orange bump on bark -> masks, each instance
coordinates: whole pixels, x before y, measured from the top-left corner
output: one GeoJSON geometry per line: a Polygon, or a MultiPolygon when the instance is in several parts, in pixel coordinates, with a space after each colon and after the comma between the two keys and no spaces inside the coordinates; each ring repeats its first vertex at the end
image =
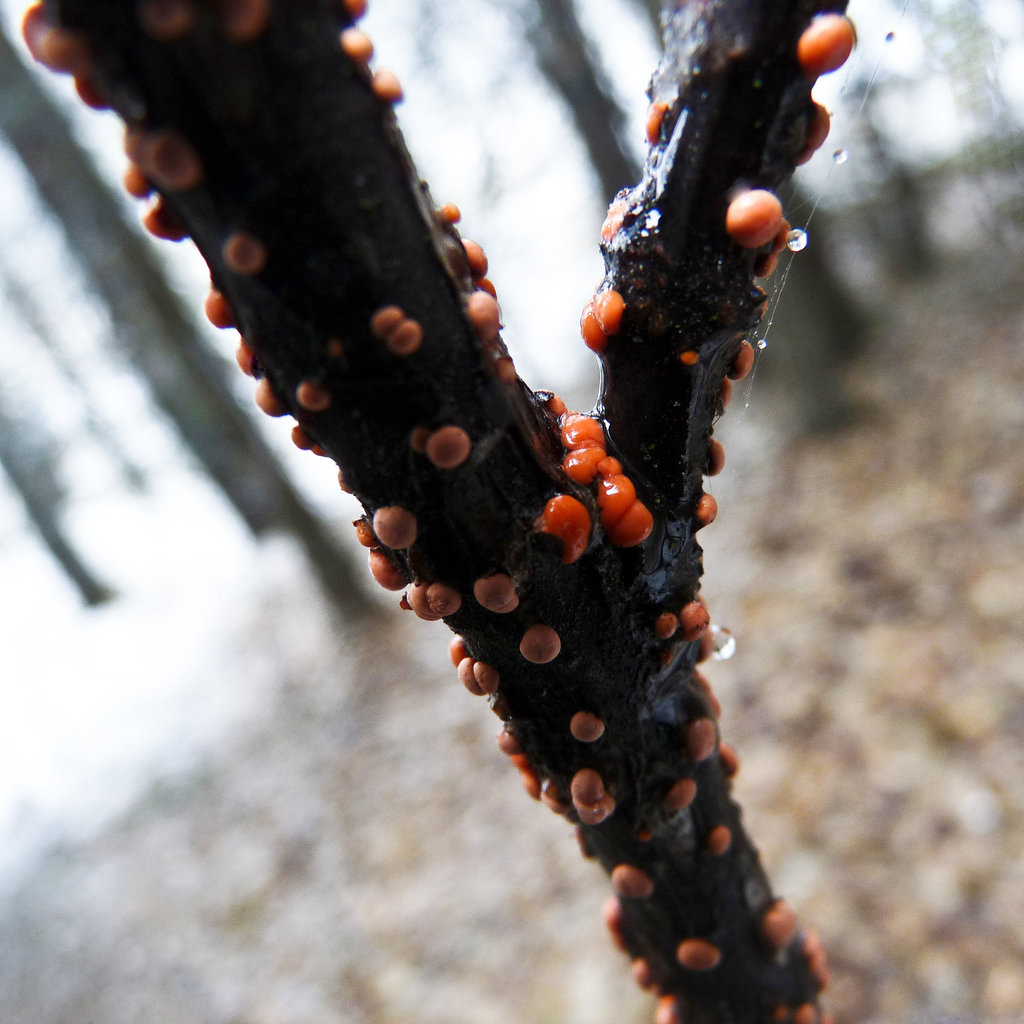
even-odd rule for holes
{"type": "Polygon", "coordinates": [[[830,116],[828,110],[822,105],[815,102],[813,112],[808,123],[804,148],[795,161],[798,165],[806,163],[820,147],[827,137],[830,129],[830,116]]]}
{"type": "Polygon", "coordinates": [[[426,427],[421,425],[413,428],[409,437],[410,446],[414,452],[421,453],[425,453],[427,442],[430,436],[430,430],[426,427]]]}
{"type": "Polygon", "coordinates": [[[611,880],[614,887],[620,896],[637,899],[647,897],[654,891],[654,882],[645,872],[635,866],[624,863],[616,866],[611,873],[611,880]]]}
{"type": "Polygon", "coordinates": [[[581,335],[587,347],[597,354],[603,352],[607,344],[607,336],[600,323],[594,309],[594,299],[584,307],[581,317],[580,325],[581,335]]]}
{"type": "Polygon", "coordinates": [[[856,43],[856,35],[852,21],[841,15],[832,13],[821,15],[813,19],[808,27],[801,35],[797,45],[797,58],[806,77],[815,79],[821,75],[836,70],[848,59],[856,43]]]}
{"type": "Polygon", "coordinates": [[[129,162],[122,179],[125,190],[136,199],[145,199],[152,193],[154,185],[135,162],[129,162]]]}
{"type": "Polygon", "coordinates": [[[709,444],[708,453],[708,462],[707,475],[712,476],[718,475],[724,467],[725,461],[725,454],[724,447],[721,442],[716,439],[712,439],[709,444]]]}
{"type": "Polygon", "coordinates": [[[400,356],[408,356],[419,350],[422,344],[423,332],[421,325],[413,319],[404,319],[386,336],[385,343],[391,352],[400,356]]]}
{"type": "Polygon", "coordinates": [[[370,524],[364,517],[353,522],[358,542],[363,546],[367,548],[372,548],[377,546],[377,541],[370,524]]]}
{"type": "Polygon", "coordinates": [[[597,472],[601,477],[618,475],[622,473],[622,466],[619,460],[610,456],[605,456],[597,465],[597,472]]]}
{"type": "Polygon", "coordinates": [[[602,906],[602,917],[609,932],[614,945],[623,952],[627,950],[622,930],[623,917],[621,904],[616,897],[609,897],[602,906]]]}
{"type": "Polygon", "coordinates": [[[473,670],[474,677],[483,694],[489,695],[497,692],[500,682],[500,673],[497,668],[478,660],[474,663],[473,670]]]}
{"type": "Polygon", "coordinates": [[[86,75],[80,74],[73,79],[75,90],[80,100],[93,109],[100,111],[110,109],[109,97],[102,91],[95,79],[86,75]]]}
{"type": "Polygon", "coordinates": [[[296,399],[299,405],[308,411],[321,412],[329,408],[331,401],[330,392],[325,388],[308,380],[300,382],[296,389],[296,399]]]}
{"type": "Polygon", "coordinates": [[[248,376],[254,376],[256,371],[255,356],[245,340],[240,338],[235,353],[236,362],[242,372],[248,376]]]}
{"type": "Polygon", "coordinates": [[[563,541],[562,564],[570,564],[578,560],[584,553],[589,541],[591,530],[591,521],[589,511],[580,501],[569,495],[561,494],[549,499],[541,516],[540,530],[557,537],[563,541]]]}
{"type": "Polygon", "coordinates": [[[431,583],[427,590],[427,604],[431,611],[439,617],[445,617],[453,614],[459,610],[462,600],[461,596],[455,588],[441,583],[431,583]]]}
{"type": "Polygon", "coordinates": [[[467,259],[471,273],[474,278],[482,278],[486,276],[488,268],[488,261],[483,249],[477,242],[463,238],[462,243],[467,259]]]}
{"type": "Polygon", "coordinates": [[[616,804],[614,798],[609,794],[605,794],[597,804],[588,806],[576,805],[576,810],[581,823],[588,825],[598,825],[614,812],[616,804]]]}
{"type": "Polygon", "coordinates": [[[471,441],[467,432],[461,427],[450,425],[441,428],[430,434],[425,443],[425,453],[432,463],[439,469],[453,469],[463,464],[471,453],[471,441]]]}
{"type": "Polygon", "coordinates": [[[257,38],[266,27],[269,16],[269,0],[220,0],[218,7],[224,32],[231,41],[240,44],[250,42],[257,38]]]}
{"type": "Polygon", "coordinates": [[[138,11],[139,24],[143,32],[155,41],[167,43],[179,40],[189,33],[195,24],[195,11],[192,3],[187,0],[145,0],[140,5],[138,11]]]}
{"type": "Polygon", "coordinates": [[[722,380],[719,391],[719,400],[722,406],[723,410],[729,405],[732,396],[733,388],[732,381],[727,377],[722,380]]]}
{"type": "Polygon", "coordinates": [[[649,105],[646,118],[646,135],[649,143],[653,146],[659,141],[662,123],[670,104],[663,101],[656,101],[649,105]]]}
{"type": "Polygon", "coordinates": [[[675,634],[679,626],[679,621],[677,616],[669,612],[664,612],[655,621],[654,629],[656,636],[660,639],[669,639],[675,634]]]}
{"type": "Polygon", "coordinates": [[[726,230],[735,242],[743,248],[754,249],[766,244],[774,238],[783,219],[781,201],[772,193],[763,189],[752,189],[741,193],[730,203],[726,213],[726,230]]]}
{"type": "Polygon", "coordinates": [[[709,494],[703,494],[698,501],[695,511],[695,517],[701,526],[706,526],[713,522],[717,514],[717,502],[715,498],[709,494]]]}
{"type": "Polygon", "coordinates": [[[409,510],[401,506],[395,505],[378,508],[373,517],[373,531],[383,544],[393,549],[404,549],[412,545],[417,540],[418,524],[416,516],[409,510]]]}
{"type": "Polygon", "coordinates": [[[762,922],[762,927],[765,938],[774,952],[780,952],[788,946],[795,936],[797,928],[797,921],[795,913],[786,901],[779,899],[765,912],[762,922]]]}
{"type": "Polygon", "coordinates": [[[817,1010],[812,1003],[804,1003],[799,1006],[794,1013],[792,1019],[792,1024],[817,1024],[818,1020],[817,1010]]]}
{"type": "Polygon", "coordinates": [[[577,483],[584,485],[590,484],[598,474],[598,466],[607,458],[604,448],[590,447],[571,451],[563,460],[562,467],[568,477],[577,483]]]}
{"type": "Polygon", "coordinates": [[[601,229],[601,237],[603,242],[610,243],[613,239],[623,224],[624,218],[629,206],[627,195],[621,195],[613,200],[609,207],[601,229]]]}
{"type": "Polygon", "coordinates": [[[560,416],[564,414],[566,410],[565,402],[557,395],[553,393],[546,399],[546,405],[549,412],[556,416],[560,416]]]}
{"type": "Polygon", "coordinates": [[[559,635],[552,627],[542,624],[535,624],[527,629],[520,642],[520,650],[523,657],[534,664],[545,664],[555,659],[561,651],[561,641],[559,635]]]}
{"type": "Polygon", "coordinates": [[[685,747],[688,758],[696,762],[704,761],[714,753],[716,742],[716,732],[714,723],[710,718],[702,717],[693,720],[688,723],[685,730],[685,747]]]}
{"type": "Polygon", "coordinates": [[[679,357],[681,363],[688,366],[692,366],[697,364],[699,360],[699,353],[695,350],[685,350],[679,357]]]}
{"type": "Polygon", "coordinates": [[[730,744],[723,742],[719,744],[719,757],[722,768],[725,774],[728,778],[732,778],[738,773],[740,766],[739,758],[734,749],[730,744]]]}
{"type": "Polygon", "coordinates": [[[732,836],[731,831],[726,825],[719,825],[712,829],[707,838],[707,850],[713,856],[721,856],[728,850],[731,845],[732,836]]]}
{"type": "Polygon", "coordinates": [[[605,448],[605,436],[603,426],[595,419],[577,414],[573,416],[567,416],[561,430],[561,436],[563,444],[567,449],[577,449],[594,447],[605,448]]]}
{"type": "Polygon", "coordinates": [[[606,794],[606,790],[600,774],[592,768],[584,768],[576,772],[570,784],[570,796],[577,807],[592,807],[598,804],[606,794]]]}
{"type": "Polygon", "coordinates": [[[463,637],[456,635],[450,640],[448,649],[450,658],[453,665],[457,668],[459,664],[464,658],[468,657],[468,651],[463,637]]]}
{"type": "Polygon", "coordinates": [[[218,328],[224,329],[233,327],[235,324],[233,311],[230,303],[222,293],[212,287],[205,300],[204,309],[207,318],[212,325],[218,328]]]}
{"type": "Polygon", "coordinates": [[[752,268],[753,275],[758,278],[764,278],[769,277],[774,273],[778,266],[778,256],[774,253],[767,253],[757,257],[752,268]]]}
{"type": "Polygon", "coordinates": [[[714,944],[706,940],[698,938],[691,938],[682,941],[677,948],[677,959],[683,967],[695,971],[707,971],[716,967],[721,959],[721,950],[714,944]]]}
{"type": "Polygon", "coordinates": [[[472,657],[467,656],[460,661],[457,667],[457,674],[460,681],[468,691],[475,696],[484,696],[483,690],[480,687],[473,672],[475,661],[472,657]]]}
{"type": "Polygon", "coordinates": [[[697,791],[697,784],[693,779],[684,777],[677,780],[668,791],[662,801],[663,807],[669,811],[679,811],[688,807],[696,797],[697,791]]]}
{"type": "Polygon", "coordinates": [[[258,274],[265,268],[267,260],[267,250],[263,243],[252,234],[244,231],[231,233],[223,247],[223,257],[228,268],[239,275],[250,276],[258,274]]]}
{"type": "Polygon", "coordinates": [[[300,426],[296,424],[291,431],[291,439],[293,444],[301,450],[310,450],[314,447],[316,443],[308,433],[300,426]]]}
{"type": "Polygon", "coordinates": [[[501,326],[499,306],[495,298],[486,291],[477,291],[468,297],[466,305],[466,313],[479,338],[486,341],[494,339],[497,335],[501,326]]]}
{"type": "Polygon", "coordinates": [[[370,318],[369,325],[371,333],[380,340],[384,340],[406,319],[404,312],[399,306],[389,305],[380,309],[370,318]]]}
{"type": "Polygon", "coordinates": [[[474,584],[473,592],[475,598],[479,604],[490,611],[500,614],[505,614],[513,611],[519,606],[519,598],[513,580],[506,574],[496,574],[491,576],[479,578],[474,584]]]}
{"type": "Polygon", "coordinates": [[[400,102],[403,97],[403,91],[399,80],[393,71],[386,69],[380,69],[373,74],[371,84],[375,96],[384,103],[393,104],[400,102]]]}
{"type": "Polygon", "coordinates": [[[369,569],[377,583],[385,589],[398,592],[406,587],[407,581],[402,573],[383,552],[371,550],[368,556],[368,563],[369,569]]]}
{"type": "Polygon", "coordinates": [[[618,334],[621,329],[625,305],[624,299],[619,292],[613,289],[609,289],[602,292],[595,298],[594,307],[594,314],[603,332],[609,336],[618,334]]]}
{"type": "Polygon", "coordinates": [[[679,614],[683,639],[689,642],[700,638],[708,629],[710,622],[710,617],[706,608],[698,601],[692,601],[683,606],[679,614]]]}
{"type": "Polygon", "coordinates": [[[439,211],[446,220],[451,224],[457,224],[461,219],[461,211],[457,205],[449,202],[442,205],[439,211]]]}
{"type": "Polygon", "coordinates": [[[597,498],[602,526],[607,530],[623,517],[636,500],[636,491],[630,479],[626,475],[618,474],[608,477],[602,478],[599,484],[597,498]]]}
{"type": "Polygon", "coordinates": [[[609,541],[615,546],[624,547],[631,547],[640,544],[649,536],[653,529],[653,517],[649,510],[641,501],[635,501],[621,518],[606,530],[609,541]]]}
{"type": "Polygon", "coordinates": [[[520,768],[520,778],[525,791],[533,800],[540,800],[542,795],[542,785],[539,777],[536,772],[529,768],[520,768]]]}
{"type": "Polygon", "coordinates": [[[372,42],[366,34],[357,28],[350,27],[342,31],[340,38],[341,49],[347,57],[355,63],[366,64],[372,59],[374,50],[372,42]]]}
{"type": "Polygon", "coordinates": [[[256,405],[266,414],[273,417],[279,417],[285,415],[287,410],[274,391],[270,382],[267,378],[263,378],[257,383],[254,395],[256,405]]]}
{"type": "Polygon", "coordinates": [[[522,753],[522,748],[517,737],[504,729],[497,735],[497,742],[500,750],[507,756],[511,757],[522,753]]]}
{"type": "Polygon", "coordinates": [[[22,33],[29,50],[34,58],[52,71],[87,77],[92,70],[93,62],[89,43],[83,35],[55,25],[41,3],[28,9],[22,21],[22,33]]]}
{"type": "Polygon", "coordinates": [[[754,348],[745,340],[741,343],[740,348],[727,376],[734,381],[743,380],[750,372],[753,367],[755,356],[754,348]]]}
{"type": "Polygon", "coordinates": [[[654,1019],[654,1024],[681,1024],[681,1018],[677,1006],[677,1001],[675,996],[665,994],[659,998],[654,1019]]]}
{"type": "Polygon", "coordinates": [[[366,14],[367,8],[367,0],[344,0],[344,5],[346,12],[353,21],[361,19],[366,14]]]}
{"type": "Polygon", "coordinates": [[[595,742],[603,736],[605,731],[605,725],[602,719],[592,713],[584,711],[579,711],[573,715],[569,726],[571,735],[578,741],[588,743],[595,742]]]}
{"type": "Polygon", "coordinates": [[[631,968],[631,973],[635,983],[641,988],[645,990],[649,990],[655,988],[657,984],[653,970],[649,962],[643,958],[637,958],[632,961],[631,968]]]}
{"type": "Polygon", "coordinates": [[[153,199],[149,209],[142,215],[142,223],[145,229],[155,237],[164,240],[177,242],[188,236],[184,225],[178,217],[166,204],[161,196],[157,195],[153,199]]]}

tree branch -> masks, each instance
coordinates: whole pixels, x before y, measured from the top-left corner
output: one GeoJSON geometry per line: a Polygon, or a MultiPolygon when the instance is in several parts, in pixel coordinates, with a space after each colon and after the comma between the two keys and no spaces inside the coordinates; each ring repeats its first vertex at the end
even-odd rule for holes
{"type": "Polygon", "coordinates": [[[263,382],[258,399],[267,411],[295,415],[305,438],[331,455],[368,512],[360,527],[375,577],[424,618],[443,618],[459,635],[451,647],[461,680],[506,722],[500,746],[520,767],[527,790],[580,826],[582,846],[608,869],[619,895],[608,907],[608,924],[632,958],[637,980],[661,993],[660,1023],[814,1022],[826,967],[814,938],[797,933],[791,911],[774,898],[729,793],[736,757],[718,739],[716,698],[694,665],[707,651],[708,614],[697,599],[701,556],[694,534],[714,516],[701,479],[721,461],[711,424],[729,395],[725,377],[747,368],[743,337],[757,321],[762,297],[752,282],[785,237],[781,211],[756,190],[776,185],[819,139],[809,85],[821,68],[801,52],[816,2],[801,0],[756,5],[740,0],[681,4],[667,20],[665,57],[652,83],[648,165],[642,183],[613,203],[601,236],[609,275],[583,319],[584,338],[603,358],[606,385],[596,419],[569,413],[555,395],[531,392],[516,376],[498,332],[499,318],[480,251],[460,243],[449,212],[435,210],[398,134],[390,104],[401,91],[392,75],[367,71],[368,41],[352,28],[361,0],[194,4],[180,0],[53,0],[47,7],[66,29],[54,35],[45,18],[30,19],[27,35],[37,55],[77,73],[87,95],[112,102],[129,124],[129,147],[144,191],[152,184],[201,250],[227,303],[219,309],[238,324],[263,382]]]}

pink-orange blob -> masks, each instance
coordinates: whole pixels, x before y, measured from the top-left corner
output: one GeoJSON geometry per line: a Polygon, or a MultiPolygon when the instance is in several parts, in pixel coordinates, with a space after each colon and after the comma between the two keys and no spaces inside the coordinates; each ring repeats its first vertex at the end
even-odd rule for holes
{"type": "Polygon", "coordinates": [[[741,344],[737,355],[727,375],[729,379],[736,381],[744,379],[750,372],[753,367],[755,356],[754,348],[745,339],[741,344]]]}
{"type": "Polygon", "coordinates": [[[223,247],[222,254],[228,268],[239,275],[250,276],[258,274],[265,268],[268,256],[265,245],[250,232],[238,231],[230,234],[223,247]]]}
{"type": "Polygon", "coordinates": [[[590,538],[591,522],[589,511],[578,499],[566,494],[560,494],[550,499],[545,506],[540,522],[540,529],[563,540],[562,564],[570,564],[578,560],[586,550],[590,538]]]}
{"type": "Polygon", "coordinates": [[[708,611],[699,601],[692,601],[683,606],[679,614],[682,631],[682,637],[687,641],[692,641],[700,638],[708,629],[710,622],[710,617],[708,611]]]}
{"type": "Polygon", "coordinates": [[[585,485],[590,484],[598,474],[598,466],[606,459],[606,454],[603,448],[592,447],[573,450],[567,454],[562,463],[562,467],[568,477],[578,484],[585,485]]]}
{"type": "Polygon", "coordinates": [[[307,380],[300,382],[296,389],[296,400],[301,407],[311,412],[322,412],[329,408],[331,401],[330,392],[322,386],[307,380]]]}
{"type": "Polygon", "coordinates": [[[556,630],[546,624],[535,624],[526,630],[520,642],[520,650],[523,657],[528,661],[535,664],[545,664],[555,659],[561,651],[561,640],[556,630]]]}
{"type": "Polygon", "coordinates": [[[350,27],[341,32],[340,41],[341,49],[347,57],[355,63],[366,64],[372,59],[374,51],[372,42],[366,34],[358,29],[350,27]]]}
{"type": "Polygon", "coordinates": [[[139,25],[143,32],[155,41],[167,43],[179,40],[189,33],[194,26],[196,15],[193,5],[189,0],[143,0],[138,9],[139,25]]]}
{"type": "Polygon", "coordinates": [[[570,732],[574,739],[580,742],[589,743],[595,742],[603,736],[605,731],[605,723],[597,716],[587,711],[580,711],[575,713],[570,721],[570,732]]]}
{"type": "Polygon", "coordinates": [[[695,517],[698,523],[702,526],[706,526],[713,522],[717,514],[717,502],[715,498],[709,494],[703,494],[698,501],[695,512],[695,517]]]}
{"type": "Polygon", "coordinates": [[[779,899],[765,912],[762,922],[762,930],[769,945],[774,952],[780,952],[787,947],[796,935],[797,921],[795,913],[786,901],[779,899]]]}
{"type": "Polygon", "coordinates": [[[713,856],[721,856],[728,851],[731,844],[732,838],[731,830],[725,825],[714,826],[708,835],[706,847],[708,852],[713,856]]]}
{"type": "Polygon", "coordinates": [[[669,108],[669,104],[663,101],[656,101],[649,105],[646,118],[646,136],[651,146],[656,145],[659,140],[662,125],[665,115],[669,108]]]}
{"type": "Polygon", "coordinates": [[[603,426],[595,419],[577,414],[568,416],[560,431],[563,444],[567,449],[576,449],[590,447],[596,447],[605,448],[605,438],[603,426]]]}
{"type": "Polygon", "coordinates": [[[842,15],[831,13],[816,17],[802,34],[797,45],[797,58],[806,77],[814,80],[821,75],[836,70],[848,59],[856,43],[856,34],[852,22],[842,15]]]}
{"type": "Polygon", "coordinates": [[[703,972],[715,968],[721,960],[721,951],[716,945],[706,940],[698,938],[691,938],[682,941],[677,948],[677,958],[681,965],[689,970],[703,972]]]}
{"type": "Polygon", "coordinates": [[[455,469],[467,460],[471,451],[471,441],[467,432],[461,427],[450,425],[441,428],[430,434],[425,443],[425,453],[432,463],[439,469],[455,469]]]}
{"type": "Polygon", "coordinates": [[[488,341],[494,339],[498,334],[500,327],[500,311],[496,299],[486,291],[477,291],[468,297],[466,308],[466,313],[478,336],[482,340],[488,341]]]}
{"type": "Polygon", "coordinates": [[[656,636],[660,639],[669,639],[675,634],[679,626],[679,620],[677,616],[670,612],[666,612],[659,615],[655,621],[654,629],[656,636]]]}
{"type": "Polygon", "coordinates": [[[497,614],[505,614],[513,611],[519,606],[519,598],[513,580],[508,575],[502,574],[478,578],[474,584],[474,597],[480,605],[497,614]]]}
{"type": "Polygon", "coordinates": [[[663,807],[669,811],[679,811],[688,807],[696,797],[697,791],[697,785],[693,779],[684,777],[677,780],[670,788],[662,800],[663,807]]]}
{"type": "Polygon", "coordinates": [[[393,549],[401,549],[408,548],[417,540],[418,524],[416,516],[409,510],[401,506],[396,505],[380,507],[373,515],[373,531],[383,544],[393,549]]]}
{"type": "Polygon", "coordinates": [[[726,213],[726,230],[735,242],[743,248],[754,249],[766,244],[774,238],[783,219],[781,201],[772,193],[763,189],[751,189],[741,193],[730,203],[726,213]]]}
{"type": "Polygon", "coordinates": [[[685,728],[685,746],[687,755],[692,761],[699,762],[705,760],[714,753],[717,737],[714,723],[710,718],[702,717],[690,721],[685,728]]]}
{"type": "Polygon", "coordinates": [[[594,304],[593,300],[585,306],[581,316],[580,327],[582,337],[587,347],[597,354],[603,352],[607,344],[607,336],[600,323],[594,309],[594,304]]]}
{"type": "Polygon", "coordinates": [[[396,305],[388,305],[380,309],[370,318],[369,325],[371,333],[380,340],[385,340],[405,319],[404,311],[396,305]]]}
{"type": "Polygon", "coordinates": [[[462,243],[472,276],[477,279],[485,277],[488,270],[488,261],[483,249],[477,242],[463,238],[462,243]]]}
{"type": "Polygon", "coordinates": [[[653,516],[647,507],[640,501],[635,501],[622,517],[605,530],[609,540],[614,545],[620,547],[632,547],[644,542],[653,530],[653,516]]]}
{"type": "Polygon", "coordinates": [[[257,383],[254,395],[256,405],[266,414],[273,417],[279,417],[287,414],[287,409],[277,396],[268,378],[263,378],[257,383]]]}
{"type": "Polygon", "coordinates": [[[209,321],[213,326],[223,329],[230,328],[235,325],[233,310],[230,303],[222,293],[215,289],[211,288],[204,303],[204,311],[209,321]]]}
{"type": "Polygon", "coordinates": [[[621,330],[623,313],[625,309],[625,301],[619,292],[613,289],[609,289],[602,292],[594,299],[594,314],[603,332],[609,336],[617,334],[621,330]]]}
{"type": "Polygon", "coordinates": [[[654,889],[654,881],[642,870],[632,865],[623,863],[616,866],[611,873],[611,880],[614,887],[620,896],[637,899],[645,898],[651,895],[654,889]]]}
{"type": "Polygon", "coordinates": [[[375,96],[384,103],[393,104],[400,102],[403,97],[403,90],[398,78],[393,71],[386,69],[380,69],[372,75],[371,85],[375,96]]]}
{"type": "Polygon", "coordinates": [[[368,556],[368,567],[376,582],[385,589],[398,592],[406,587],[407,581],[402,573],[383,552],[371,550],[368,556]]]}

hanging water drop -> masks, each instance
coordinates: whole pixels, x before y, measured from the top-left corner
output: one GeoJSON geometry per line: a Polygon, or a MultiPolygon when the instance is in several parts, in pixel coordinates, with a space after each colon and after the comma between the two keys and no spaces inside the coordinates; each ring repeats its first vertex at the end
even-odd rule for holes
{"type": "Polygon", "coordinates": [[[766,338],[759,338],[756,343],[756,348],[761,351],[765,350],[767,346],[767,342],[766,338]]]}
{"type": "Polygon", "coordinates": [[[839,148],[833,154],[833,162],[838,165],[840,165],[846,162],[848,158],[848,153],[845,149],[839,148]]]}
{"type": "Polygon", "coordinates": [[[733,634],[726,628],[713,624],[709,627],[713,638],[712,659],[721,661],[731,659],[736,651],[736,640],[733,634]]]}
{"type": "Polygon", "coordinates": [[[808,236],[806,230],[799,228],[794,228],[787,233],[786,240],[786,244],[788,249],[793,252],[799,252],[806,248],[808,244],[808,236]]]}

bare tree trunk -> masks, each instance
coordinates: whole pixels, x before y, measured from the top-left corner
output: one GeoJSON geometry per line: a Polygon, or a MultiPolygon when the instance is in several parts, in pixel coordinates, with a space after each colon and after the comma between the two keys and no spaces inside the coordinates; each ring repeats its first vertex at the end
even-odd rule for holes
{"type": "MultiPolygon", "coordinates": [[[[424,619],[444,619],[458,635],[452,647],[460,678],[506,722],[502,741],[534,795],[578,824],[582,849],[609,870],[617,893],[608,920],[640,979],[663,996],[659,1020],[699,1024],[802,1024],[818,1020],[817,997],[826,977],[821,950],[772,892],[730,793],[736,755],[719,738],[715,697],[695,665],[709,650],[708,615],[699,600],[701,551],[695,536],[716,512],[702,479],[722,462],[711,428],[729,397],[728,377],[744,374],[765,295],[753,282],[754,268],[779,243],[782,210],[774,196],[804,148],[814,113],[809,87],[822,68],[798,55],[798,42],[822,5],[811,0],[731,1],[676,6],[666,26],[666,53],[652,81],[648,158],[641,183],[612,206],[601,234],[607,275],[583,321],[584,338],[603,360],[601,405],[591,417],[570,413],[555,395],[531,391],[514,373],[478,250],[462,246],[445,210],[436,210],[408,157],[390,105],[401,91],[392,76],[368,74],[366,38],[351,32],[362,3],[296,0],[288,4],[185,5],[186,18],[155,18],[166,7],[121,0],[55,0],[47,7],[72,33],[57,40],[89,91],[108,98],[132,126],[135,158],[197,243],[256,358],[264,409],[291,412],[307,435],[335,459],[368,513],[360,528],[375,577],[424,619]]],[[[554,243],[558,217],[537,223],[538,244],[554,243]]],[[[43,57],[61,47],[40,44],[38,19],[28,33],[43,57]]],[[[852,46],[852,30],[837,17],[839,40],[852,46]]]]}

